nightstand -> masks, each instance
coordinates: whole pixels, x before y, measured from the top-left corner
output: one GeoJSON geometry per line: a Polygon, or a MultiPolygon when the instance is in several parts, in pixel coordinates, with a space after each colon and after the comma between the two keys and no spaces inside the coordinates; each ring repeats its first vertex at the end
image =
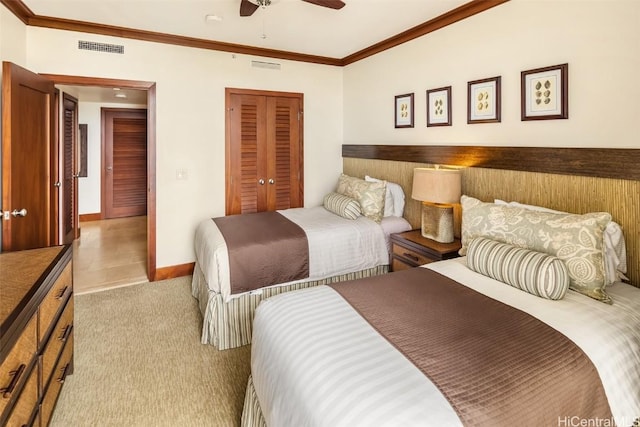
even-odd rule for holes
{"type": "Polygon", "coordinates": [[[420,229],[401,233],[391,234],[392,250],[392,254],[391,271],[398,271],[415,267],[432,262],[458,257],[458,251],[461,247],[460,239],[456,239],[451,243],[440,243],[422,236],[420,229]]]}

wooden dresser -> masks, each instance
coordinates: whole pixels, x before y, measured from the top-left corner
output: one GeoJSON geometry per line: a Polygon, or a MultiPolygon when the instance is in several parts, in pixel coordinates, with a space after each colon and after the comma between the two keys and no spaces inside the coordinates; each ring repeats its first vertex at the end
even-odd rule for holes
{"type": "Polygon", "coordinates": [[[72,246],[58,246],[0,254],[0,426],[47,426],[51,417],[60,391],[66,377],[73,370],[73,317],[72,246]]]}

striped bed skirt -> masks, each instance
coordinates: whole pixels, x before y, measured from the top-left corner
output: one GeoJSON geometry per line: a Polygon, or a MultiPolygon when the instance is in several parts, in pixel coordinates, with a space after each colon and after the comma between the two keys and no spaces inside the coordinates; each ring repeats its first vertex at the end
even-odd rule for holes
{"type": "Polygon", "coordinates": [[[368,269],[318,280],[273,287],[263,288],[261,293],[245,294],[225,303],[223,297],[220,293],[210,290],[203,273],[196,260],[192,281],[192,294],[198,301],[199,307],[203,317],[203,323],[201,339],[202,344],[213,344],[218,350],[223,350],[243,346],[251,343],[253,316],[258,305],[263,299],[286,292],[321,285],[368,277],[387,273],[389,269],[388,265],[379,266],[368,269]]]}
{"type": "Polygon", "coordinates": [[[266,427],[266,422],[263,415],[253,383],[251,374],[248,379],[241,420],[241,427],[266,427]]]}

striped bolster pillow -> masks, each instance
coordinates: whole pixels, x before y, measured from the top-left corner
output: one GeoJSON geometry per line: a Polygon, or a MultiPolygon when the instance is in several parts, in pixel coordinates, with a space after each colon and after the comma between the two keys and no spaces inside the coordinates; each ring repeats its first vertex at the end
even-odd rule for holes
{"type": "Polygon", "coordinates": [[[547,299],[556,300],[563,298],[569,286],[570,280],[567,268],[559,258],[546,254],[517,247],[485,238],[480,237],[472,240],[468,247],[467,258],[467,265],[472,270],[500,281],[531,294],[547,299]]]}
{"type": "Polygon", "coordinates": [[[353,198],[334,192],[325,195],[323,203],[324,207],[331,212],[347,219],[357,219],[361,214],[361,210],[359,202],[353,198]]]}

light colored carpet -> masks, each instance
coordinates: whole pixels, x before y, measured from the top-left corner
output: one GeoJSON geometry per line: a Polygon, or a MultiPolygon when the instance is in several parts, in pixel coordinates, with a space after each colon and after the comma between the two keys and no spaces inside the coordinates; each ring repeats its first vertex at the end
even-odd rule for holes
{"type": "Polygon", "coordinates": [[[75,364],[74,371],[64,385],[50,426],[235,426],[239,425],[246,384],[249,374],[250,346],[222,351],[200,343],[202,319],[195,300],[190,293],[190,276],[166,281],[147,283],[75,297],[75,364]]]}

